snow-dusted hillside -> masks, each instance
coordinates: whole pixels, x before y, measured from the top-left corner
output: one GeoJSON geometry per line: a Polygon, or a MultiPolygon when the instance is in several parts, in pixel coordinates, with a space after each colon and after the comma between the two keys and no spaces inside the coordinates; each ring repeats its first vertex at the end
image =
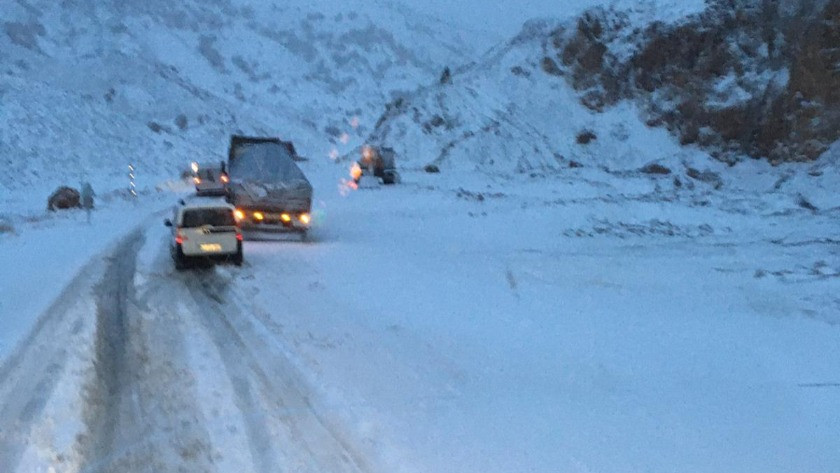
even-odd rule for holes
{"type": "Polygon", "coordinates": [[[832,48],[840,19],[840,1],[815,2],[810,8],[790,2],[772,3],[745,0],[736,2],[683,3],[680,8],[666,8],[659,2],[645,2],[593,8],[575,19],[530,21],[516,38],[485,55],[482,60],[430,86],[390,102],[369,140],[372,144],[394,147],[410,163],[527,172],[566,167],[573,162],[616,169],[636,168],[648,162],[677,163],[708,154],[734,164],[745,157],[768,158],[773,162],[814,160],[840,136],[834,124],[840,110],[836,81],[837,48],[832,48]]]}
{"type": "MultiPolygon", "coordinates": [[[[598,113],[581,104],[580,95],[564,81],[548,72],[543,62],[554,31],[562,27],[575,24],[576,20],[534,20],[525,25],[518,36],[486,53],[477,63],[454,72],[450,81],[441,81],[390,102],[369,139],[370,144],[394,147],[405,160],[414,165],[433,163],[443,167],[497,171],[537,172],[541,170],[565,168],[572,164],[597,165],[613,169],[630,169],[655,161],[676,161],[698,153],[681,147],[666,131],[650,128],[644,124],[640,113],[632,103],[624,103],[605,113],[598,113]]],[[[684,2],[680,8],[664,9],[655,2],[643,2],[627,10],[629,21],[640,26],[656,21],[672,21],[703,7],[701,2],[684,2]]]]}
{"type": "Polygon", "coordinates": [[[304,153],[326,157],[330,151],[369,132],[371,123],[392,92],[410,90],[433,79],[446,65],[469,61],[489,36],[429,18],[400,4],[384,2],[250,2],[234,0],[170,2],[155,0],[141,2],[17,0],[0,4],[0,167],[0,186],[14,190],[47,180],[74,184],[83,177],[102,182],[122,175],[128,161],[138,164],[140,175],[160,177],[175,172],[191,159],[222,158],[228,134],[238,131],[279,135],[295,140],[304,153]]]}

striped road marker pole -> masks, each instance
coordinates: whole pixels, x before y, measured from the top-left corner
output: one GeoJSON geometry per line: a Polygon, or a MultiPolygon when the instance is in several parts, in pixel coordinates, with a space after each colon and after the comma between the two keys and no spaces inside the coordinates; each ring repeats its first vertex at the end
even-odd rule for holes
{"type": "Polygon", "coordinates": [[[137,196],[135,180],[135,169],[133,165],[129,163],[128,167],[129,171],[128,175],[129,177],[129,191],[132,196],[136,198],[137,196]]]}

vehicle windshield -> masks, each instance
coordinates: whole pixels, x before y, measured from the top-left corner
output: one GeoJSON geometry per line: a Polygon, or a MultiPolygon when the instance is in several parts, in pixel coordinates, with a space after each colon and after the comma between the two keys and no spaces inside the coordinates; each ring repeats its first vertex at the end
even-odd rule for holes
{"type": "Polygon", "coordinates": [[[242,146],[237,151],[235,157],[230,163],[230,174],[240,179],[254,180],[260,182],[289,181],[296,180],[307,181],[306,177],[294,161],[293,157],[288,148],[277,143],[255,143],[242,146]]]}
{"type": "Polygon", "coordinates": [[[232,210],[225,208],[207,208],[203,209],[198,209],[188,210],[184,212],[182,227],[187,228],[193,228],[205,226],[235,226],[236,222],[232,210]]]}

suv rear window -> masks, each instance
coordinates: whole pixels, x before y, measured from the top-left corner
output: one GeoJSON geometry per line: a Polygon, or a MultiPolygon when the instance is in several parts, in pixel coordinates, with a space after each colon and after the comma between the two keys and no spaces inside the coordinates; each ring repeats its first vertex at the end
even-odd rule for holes
{"type": "Polygon", "coordinates": [[[182,227],[187,228],[194,228],[207,225],[216,226],[235,226],[236,222],[232,210],[225,208],[209,208],[205,209],[195,209],[184,211],[182,227]]]}

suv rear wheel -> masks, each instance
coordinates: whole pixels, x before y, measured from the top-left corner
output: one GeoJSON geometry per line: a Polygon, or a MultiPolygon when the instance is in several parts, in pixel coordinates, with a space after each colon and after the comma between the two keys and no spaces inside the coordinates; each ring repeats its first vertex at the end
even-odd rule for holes
{"type": "Polygon", "coordinates": [[[176,270],[185,270],[188,266],[186,259],[179,248],[177,253],[174,257],[174,263],[176,270]]]}
{"type": "Polygon", "coordinates": [[[243,253],[242,244],[240,241],[237,246],[237,251],[234,255],[232,259],[233,264],[237,266],[241,266],[243,262],[243,253]]]}

